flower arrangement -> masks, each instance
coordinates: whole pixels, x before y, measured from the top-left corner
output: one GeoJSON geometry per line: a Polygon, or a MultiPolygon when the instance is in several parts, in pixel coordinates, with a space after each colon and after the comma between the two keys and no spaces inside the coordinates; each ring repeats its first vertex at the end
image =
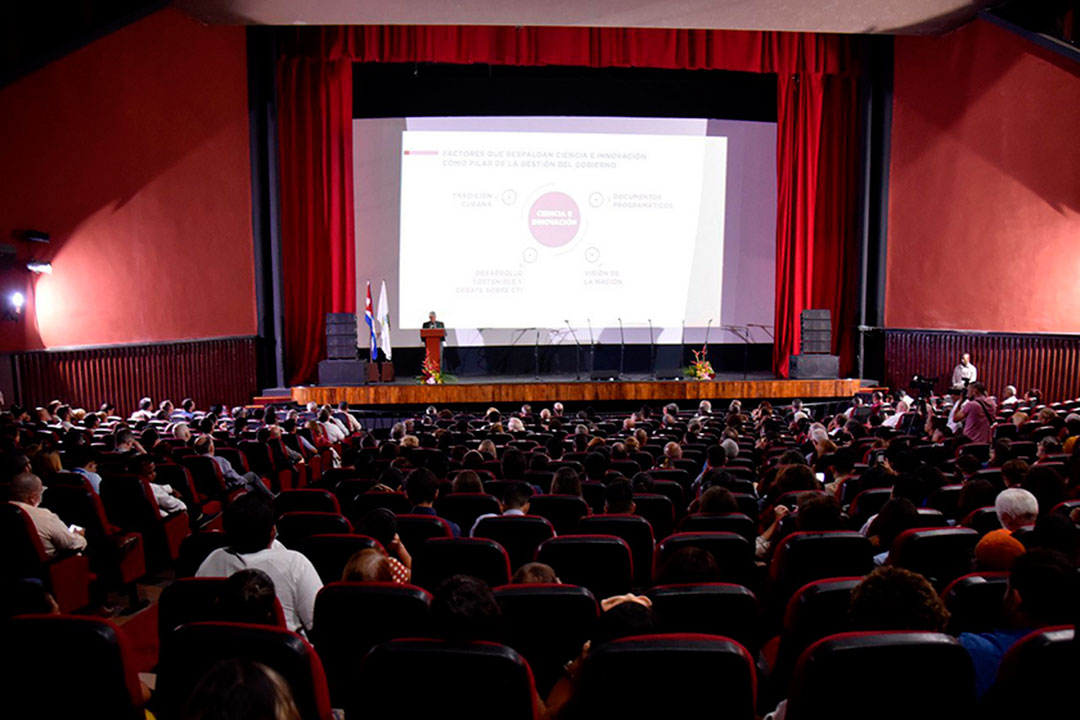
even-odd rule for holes
{"type": "Polygon", "coordinates": [[[688,367],[684,368],[684,376],[689,379],[698,380],[712,380],[715,376],[715,372],[711,364],[707,358],[707,348],[703,346],[701,350],[693,350],[694,360],[688,367]]]}
{"type": "Polygon", "coordinates": [[[419,383],[429,385],[439,385],[454,382],[454,376],[444,372],[431,358],[426,358],[423,363],[421,369],[421,375],[417,378],[419,383]]]}

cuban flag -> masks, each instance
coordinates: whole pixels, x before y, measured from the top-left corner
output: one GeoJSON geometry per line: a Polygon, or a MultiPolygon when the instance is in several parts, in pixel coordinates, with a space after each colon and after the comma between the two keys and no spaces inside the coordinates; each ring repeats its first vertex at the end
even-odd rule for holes
{"type": "Polygon", "coordinates": [[[370,282],[371,281],[367,281],[366,292],[366,296],[365,319],[369,327],[370,341],[370,361],[376,361],[378,348],[375,327],[374,314],[370,282]]]}

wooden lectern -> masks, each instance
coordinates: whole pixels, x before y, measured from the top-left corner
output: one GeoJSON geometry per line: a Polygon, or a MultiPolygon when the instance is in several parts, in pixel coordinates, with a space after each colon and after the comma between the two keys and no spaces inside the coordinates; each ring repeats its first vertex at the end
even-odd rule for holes
{"type": "Polygon", "coordinates": [[[441,343],[446,334],[445,328],[427,328],[421,329],[420,334],[425,341],[426,353],[426,362],[437,371],[441,369],[440,355],[441,357],[441,343]]]}

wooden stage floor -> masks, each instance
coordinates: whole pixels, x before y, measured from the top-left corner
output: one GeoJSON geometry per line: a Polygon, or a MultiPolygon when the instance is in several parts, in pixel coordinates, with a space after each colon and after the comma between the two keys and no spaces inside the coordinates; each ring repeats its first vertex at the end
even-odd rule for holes
{"type": "Polygon", "coordinates": [[[422,385],[413,380],[357,386],[320,387],[316,386],[298,386],[291,388],[291,399],[296,402],[337,403],[344,400],[354,405],[496,404],[531,402],[643,402],[739,399],[839,398],[853,396],[863,384],[857,379],[783,380],[764,374],[751,374],[746,378],[740,373],[710,381],[661,380],[628,378],[623,381],[578,381],[571,377],[526,378],[518,377],[495,377],[461,378],[458,382],[442,385],[422,385]]]}

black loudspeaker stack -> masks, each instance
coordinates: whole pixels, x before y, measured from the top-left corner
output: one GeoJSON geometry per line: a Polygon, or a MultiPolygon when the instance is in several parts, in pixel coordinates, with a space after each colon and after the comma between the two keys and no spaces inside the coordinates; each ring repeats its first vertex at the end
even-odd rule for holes
{"type": "Polygon", "coordinates": [[[801,312],[800,319],[800,340],[801,354],[790,356],[790,377],[797,379],[822,379],[839,377],[839,357],[831,354],[831,311],[826,309],[808,309],[801,312]]]}
{"type": "Polygon", "coordinates": [[[360,385],[366,384],[368,361],[357,359],[357,322],[355,313],[327,313],[326,321],[327,359],[320,362],[318,370],[319,384],[325,386],[360,385]]]}

